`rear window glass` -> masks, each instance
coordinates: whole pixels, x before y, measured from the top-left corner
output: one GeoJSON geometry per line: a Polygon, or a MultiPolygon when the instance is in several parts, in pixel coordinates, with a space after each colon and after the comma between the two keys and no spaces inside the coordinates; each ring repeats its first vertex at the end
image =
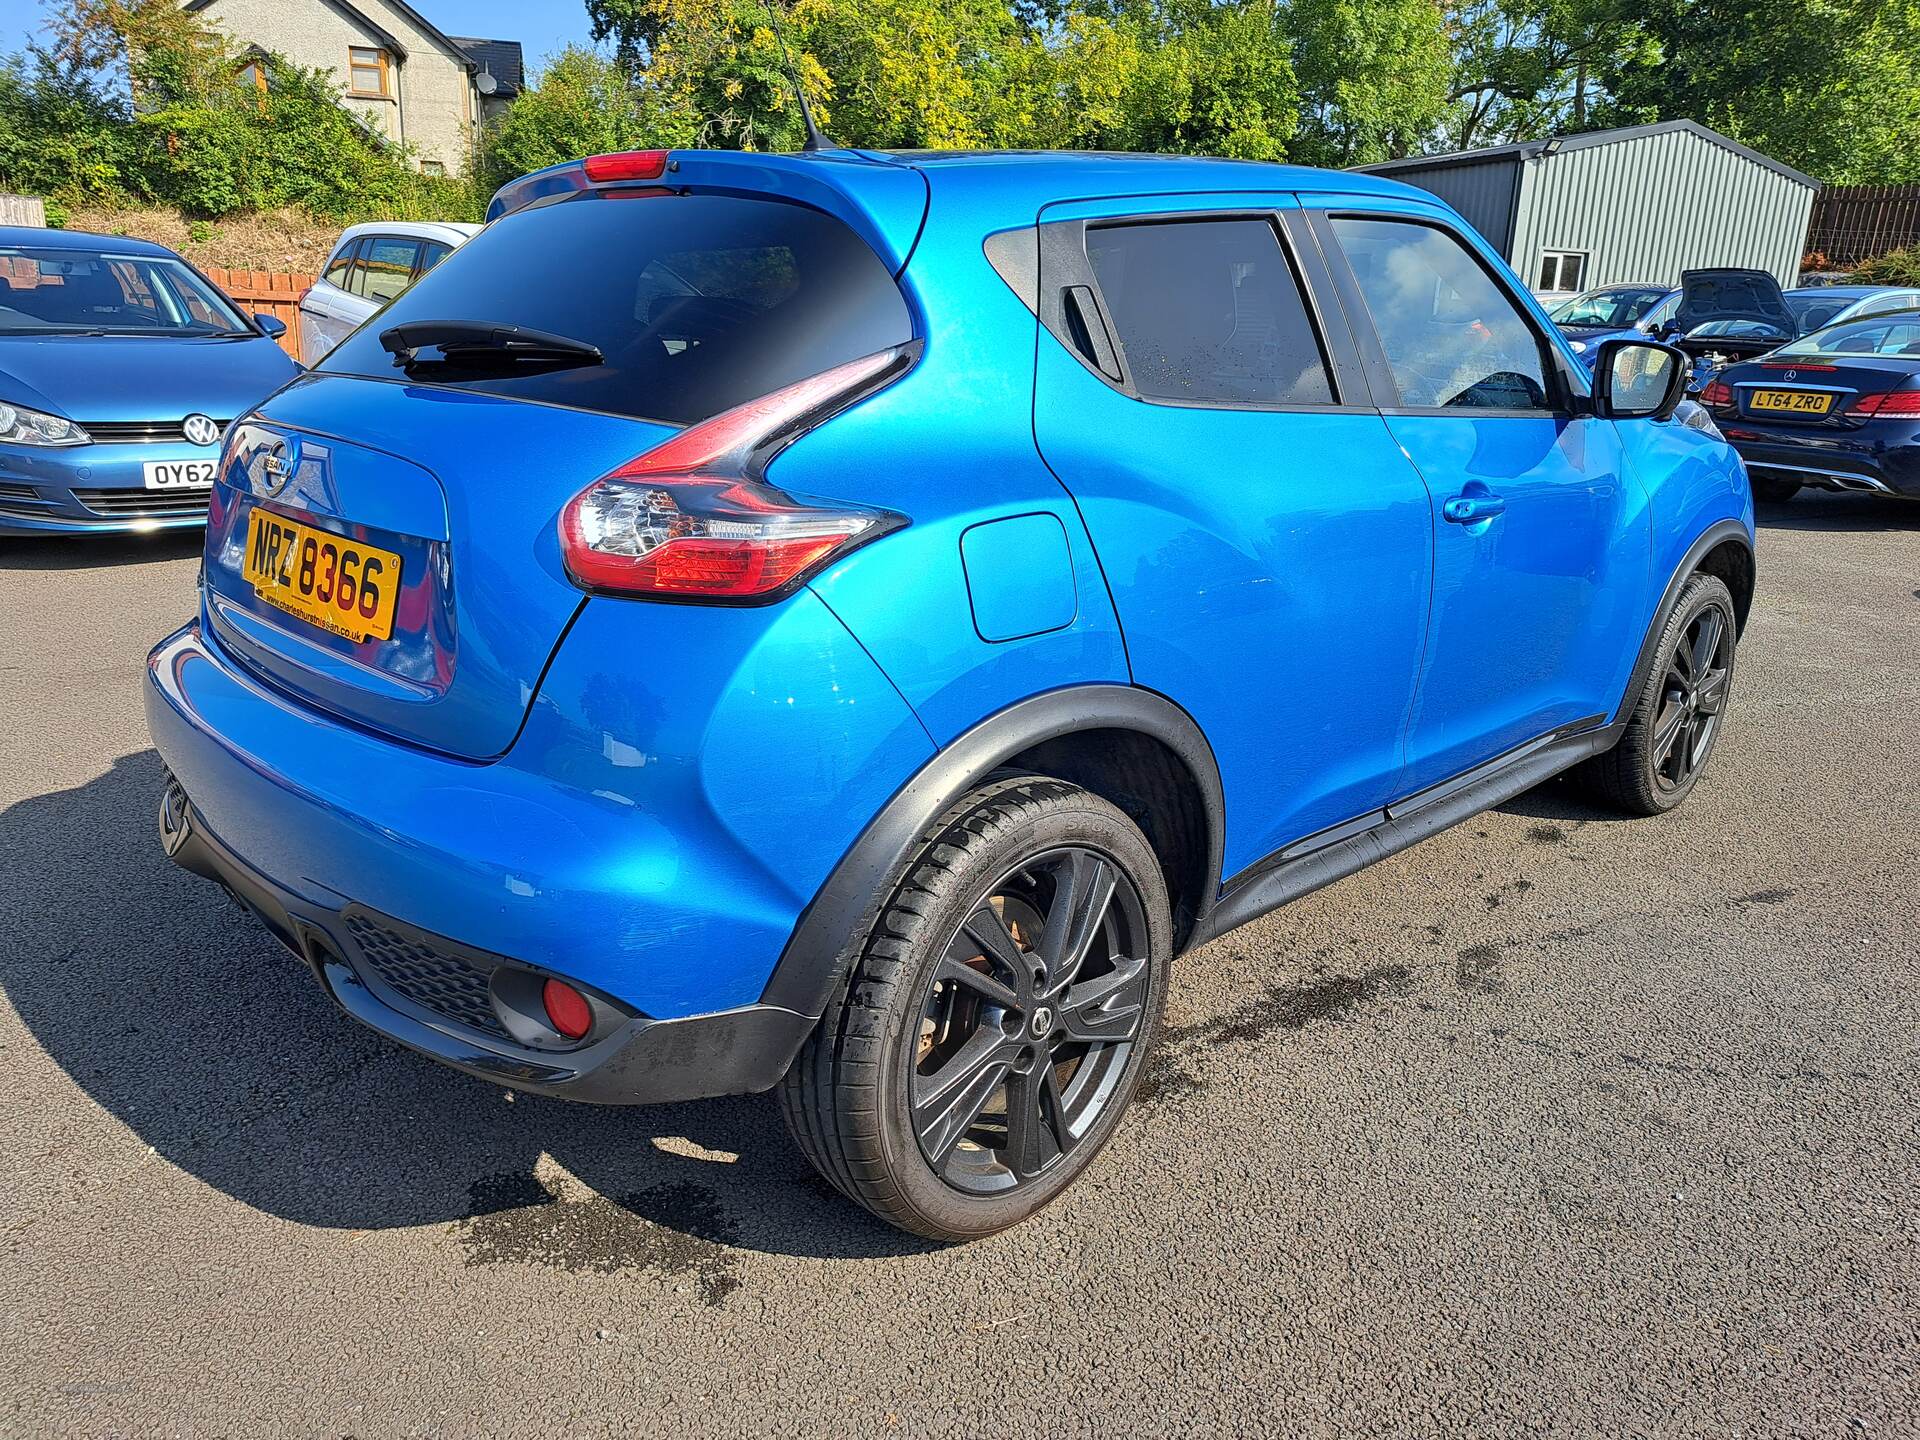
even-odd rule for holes
{"type": "Polygon", "coordinates": [[[1333,398],[1322,354],[1297,283],[1271,227],[1262,220],[1223,220],[1137,224],[1089,229],[1086,247],[1105,303],[1119,334],[1135,387],[1143,396],[1178,402],[1225,404],[1327,404],[1333,398]]]}
{"type": "Polygon", "coordinates": [[[599,366],[515,371],[473,370],[435,384],[687,425],[833,366],[911,340],[910,313],[885,264],[839,220],[798,204],[721,196],[588,194],[534,207],[497,220],[414,284],[379,317],[333,350],[319,370],[405,379],[377,338],[390,325],[432,320],[476,320],[531,328],[594,345],[605,357],[599,366]]]}

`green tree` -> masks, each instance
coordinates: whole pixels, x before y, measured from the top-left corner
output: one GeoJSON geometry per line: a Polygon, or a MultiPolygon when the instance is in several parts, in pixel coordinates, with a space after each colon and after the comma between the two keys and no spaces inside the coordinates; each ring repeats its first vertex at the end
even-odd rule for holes
{"type": "Polygon", "coordinates": [[[1293,64],[1301,94],[1301,123],[1293,154],[1304,163],[1344,166],[1379,161],[1407,154],[1427,141],[1447,111],[1453,65],[1444,19],[1437,0],[1292,0],[1287,17],[1294,40],[1293,64]]]}
{"type": "Polygon", "coordinates": [[[1906,183],[1920,178],[1920,0],[1806,0],[1784,5],[1755,0],[1656,0],[1642,19],[1653,46],[1617,67],[1607,78],[1612,101],[1605,118],[1631,120],[1692,118],[1831,183],[1906,183]]]}
{"type": "Polygon", "coordinates": [[[691,113],[664,103],[657,91],[634,84],[625,65],[590,50],[569,47],[553,59],[491,129],[486,140],[484,170],[494,186],[523,174],[582,156],[626,149],[690,144],[696,126],[691,113]]]}

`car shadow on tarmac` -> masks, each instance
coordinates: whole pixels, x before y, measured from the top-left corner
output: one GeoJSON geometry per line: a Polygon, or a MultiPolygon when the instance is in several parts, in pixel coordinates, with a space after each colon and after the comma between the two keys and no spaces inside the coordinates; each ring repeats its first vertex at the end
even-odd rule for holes
{"type": "Polygon", "coordinates": [[[1756,508],[1756,527],[1761,530],[1777,530],[1852,532],[1903,529],[1920,530],[1920,501],[1881,495],[1804,489],[1784,503],[1760,502],[1756,508]]]}
{"type": "Polygon", "coordinates": [[[12,916],[0,937],[0,984],[34,1038],[83,1090],[165,1160],[249,1206],[302,1224],[352,1230],[452,1224],[468,1265],[516,1261],[611,1273],[634,1266],[688,1276],[714,1304],[732,1289],[728,1255],[740,1249],[825,1258],[874,1258],[934,1248],[876,1222],[816,1178],[787,1140],[772,1096],[736,1097],[669,1107],[605,1108],[508,1093],[414,1055],[351,1022],[257,920],[213,885],[176,869],[163,857],[153,824],[163,765],[151,749],[115,761],[110,772],[80,787],[23,800],[0,813],[0,854],[12,916]]]}
{"type": "Polygon", "coordinates": [[[173,561],[195,557],[204,549],[204,533],[197,528],[149,535],[18,537],[0,536],[0,570],[27,571],[77,571],[110,567],[121,570],[130,565],[173,561]]]}

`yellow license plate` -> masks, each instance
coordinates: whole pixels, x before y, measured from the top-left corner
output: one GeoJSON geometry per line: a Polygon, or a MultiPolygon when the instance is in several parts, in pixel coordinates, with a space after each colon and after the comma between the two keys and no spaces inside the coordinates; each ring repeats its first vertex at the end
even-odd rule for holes
{"type": "Polygon", "coordinates": [[[1833,398],[1830,394],[1802,391],[1772,390],[1757,390],[1749,402],[1750,410],[1822,415],[1829,411],[1833,398]]]}
{"type": "Polygon", "coordinates": [[[356,642],[391,638],[401,572],[400,556],[257,508],[251,513],[244,574],[261,599],[322,629],[356,642]]]}

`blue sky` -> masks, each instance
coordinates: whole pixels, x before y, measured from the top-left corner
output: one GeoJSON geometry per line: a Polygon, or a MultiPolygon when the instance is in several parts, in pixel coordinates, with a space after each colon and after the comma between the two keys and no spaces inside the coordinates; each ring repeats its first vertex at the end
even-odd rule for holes
{"type": "MultiPolygon", "coordinates": [[[[529,65],[536,65],[569,42],[588,43],[589,31],[583,0],[410,0],[417,10],[447,34],[521,40],[529,65]]],[[[0,0],[0,50],[14,52],[41,23],[42,8],[37,0],[0,0]]]]}

